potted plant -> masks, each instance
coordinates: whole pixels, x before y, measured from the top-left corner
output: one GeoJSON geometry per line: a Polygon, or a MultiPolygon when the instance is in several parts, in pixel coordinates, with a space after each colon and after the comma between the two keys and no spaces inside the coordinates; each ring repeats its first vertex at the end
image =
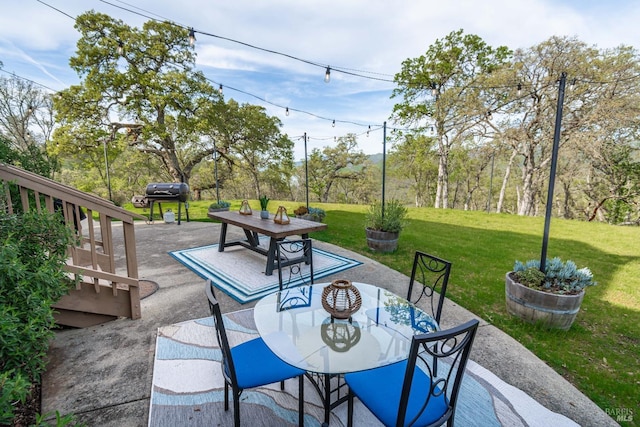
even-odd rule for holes
{"type": "Polygon", "coordinates": [[[263,219],[269,219],[269,213],[267,209],[270,199],[265,195],[259,197],[259,200],[261,208],[260,217],[263,219]]]}
{"type": "Polygon", "coordinates": [[[306,206],[301,205],[296,209],[294,211],[295,216],[302,219],[318,222],[322,222],[326,215],[326,213],[323,209],[319,208],[309,207],[307,210],[306,206]]]}
{"type": "Polygon", "coordinates": [[[586,287],[596,285],[591,271],[587,268],[578,268],[574,262],[569,260],[565,262],[557,257],[546,261],[544,272],[540,270],[540,260],[530,260],[525,263],[516,260],[513,270],[506,274],[505,290],[507,309],[509,313],[531,323],[540,323],[546,327],[566,330],[570,328],[577,315],[584,296],[586,287]]]}
{"type": "Polygon", "coordinates": [[[396,250],[399,235],[405,224],[405,219],[407,212],[407,208],[398,201],[394,199],[384,204],[384,213],[381,201],[376,201],[370,206],[366,216],[366,221],[365,228],[368,247],[374,251],[385,252],[391,252],[396,250]]]}
{"type": "Polygon", "coordinates": [[[211,212],[224,211],[228,211],[230,206],[230,203],[226,201],[220,200],[218,201],[210,204],[208,211],[211,212]]]}

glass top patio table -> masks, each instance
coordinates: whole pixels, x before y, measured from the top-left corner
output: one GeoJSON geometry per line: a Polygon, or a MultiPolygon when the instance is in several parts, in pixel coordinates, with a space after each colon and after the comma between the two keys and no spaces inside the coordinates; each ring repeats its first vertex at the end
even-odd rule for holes
{"type": "Polygon", "coordinates": [[[273,293],[261,299],[254,308],[254,317],[257,330],[270,349],[285,362],[310,372],[325,374],[340,374],[375,368],[403,360],[408,357],[412,335],[433,332],[440,328],[432,317],[405,299],[385,289],[368,284],[353,282],[361,294],[362,304],[349,320],[334,319],[322,306],[322,290],[330,283],[320,283],[309,286],[302,286],[273,293]]]}

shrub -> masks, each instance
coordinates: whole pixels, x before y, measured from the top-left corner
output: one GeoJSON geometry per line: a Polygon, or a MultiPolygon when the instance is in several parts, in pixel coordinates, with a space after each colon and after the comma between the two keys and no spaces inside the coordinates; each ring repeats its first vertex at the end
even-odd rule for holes
{"type": "Polygon", "coordinates": [[[46,355],[53,332],[54,321],[52,305],[68,292],[71,282],[62,269],[66,261],[68,244],[72,243],[72,233],[62,222],[59,214],[29,212],[19,215],[11,215],[0,211],[0,278],[0,356],[0,424],[12,419],[14,405],[24,400],[31,383],[39,382],[46,365],[46,355]]]}
{"type": "Polygon", "coordinates": [[[308,212],[307,214],[310,220],[318,222],[322,222],[324,219],[326,215],[326,213],[323,209],[319,208],[310,207],[308,212]]]}
{"type": "Polygon", "coordinates": [[[370,205],[367,213],[365,226],[370,229],[380,231],[398,233],[403,229],[407,212],[407,208],[400,203],[400,201],[394,199],[384,204],[384,216],[383,213],[381,201],[377,201],[370,205]]]}
{"type": "Polygon", "coordinates": [[[302,205],[296,209],[294,210],[294,214],[298,217],[300,217],[308,213],[306,206],[302,205]]]}
{"type": "Polygon", "coordinates": [[[320,208],[309,207],[308,209],[303,204],[293,211],[296,216],[297,217],[317,222],[322,222],[326,216],[326,212],[320,208]]]}
{"type": "Polygon", "coordinates": [[[209,209],[218,209],[229,208],[231,204],[229,204],[231,203],[226,201],[220,200],[220,201],[212,203],[209,207],[209,209]]]}

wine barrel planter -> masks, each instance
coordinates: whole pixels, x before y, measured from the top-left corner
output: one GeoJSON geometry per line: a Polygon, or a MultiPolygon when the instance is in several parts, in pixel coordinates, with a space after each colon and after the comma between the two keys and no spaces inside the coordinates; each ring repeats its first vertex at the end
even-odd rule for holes
{"type": "Polygon", "coordinates": [[[584,295],[584,290],[577,294],[573,295],[556,294],[529,288],[513,280],[511,276],[512,272],[506,273],[505,286],[506,302],[507,310],[510,314],[530,323],[539,323],[546,327],[555,329],[568,330],[574,321],[580,308],[584,295]]]}
{"type": "Polygon", "coordinates": [[[366,231],[367,243],[369,248],[377,252],[394,252],[397,248],[399,233],[397,232],[390,232],[374,230],[367,228],[364,230],[366,231]]]}

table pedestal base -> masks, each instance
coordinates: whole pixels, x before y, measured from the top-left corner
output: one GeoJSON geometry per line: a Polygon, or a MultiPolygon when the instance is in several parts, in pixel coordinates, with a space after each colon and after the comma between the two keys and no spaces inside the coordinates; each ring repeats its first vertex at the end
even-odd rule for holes
{"type": "Polygon", "coordinates": [[[309,372],[305,374],[312,384],[322,400],[324,408],[324,425],[329,425],[330,413],[332,409],[347,401],[348,393],[347,386],[343,379],[343,376],[338,374],[321,374],[309,372]]]}

